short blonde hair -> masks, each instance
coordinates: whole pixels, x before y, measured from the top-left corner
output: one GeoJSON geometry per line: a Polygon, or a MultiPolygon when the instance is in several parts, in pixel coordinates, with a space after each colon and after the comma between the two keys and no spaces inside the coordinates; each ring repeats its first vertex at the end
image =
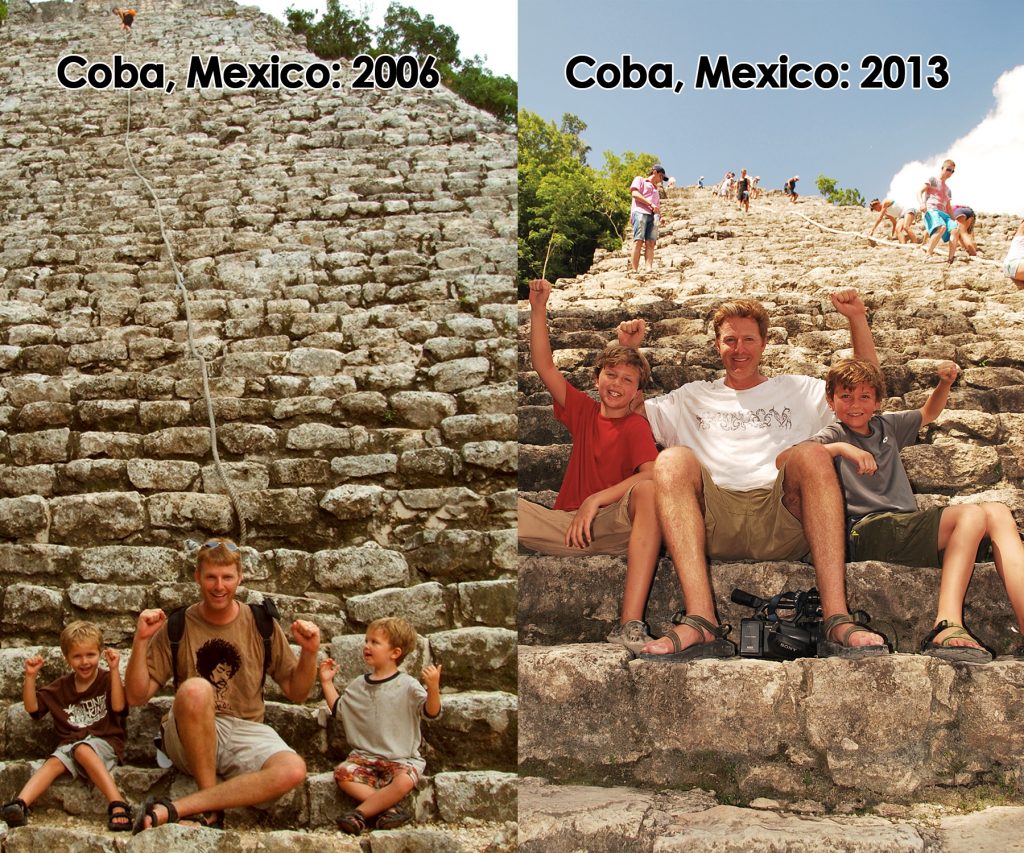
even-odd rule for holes
{"type": "Polygon", "coordinates": [[[236,543],[231,539],[224,537],[212,537],[201,545],[197,557],[197,572],[208,564],[221,566],[234,564],[240,575],[242,570],[241,561],[241,553],[236,543]]]}
{"type": "Polygon", "coordinates": [[[884,377],[878,367],[874,364],[862,359],[844,359],[833,365],[829,370],[826,376],[826,395],[828,399],[832,399],[837,388],[852,389],[862,383],[870,386],[875,390],[877,402],[881,402],[886,396],[884,377]]]}
{"type": "Polygon", "coordinates": [[[61,631],[59,642],[62,653],[66,659],[72,646],[82,644],[94,643],[99,651],[103,645],[103,637],[102,630],[93,623],[79,620],[69,624],[61,631]]]}
{"type": "Polygon", "coordinates": [[[408,654],[415,647],[417,639],[417,633],[413,626],[405,619],[398,617],[384,617],[373,621],[367,626],[366,633],[379,632],[386,636],[390,645],[402,651],[396,663],[401,663],[408,654]]]}

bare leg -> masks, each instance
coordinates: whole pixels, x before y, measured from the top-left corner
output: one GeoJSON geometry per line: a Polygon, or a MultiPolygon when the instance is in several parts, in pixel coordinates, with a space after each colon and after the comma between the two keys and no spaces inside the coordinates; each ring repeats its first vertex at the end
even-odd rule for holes
{"type": "MultiPolygon", "coordinates": [[[[845,584],[845,530],[843,501],[831,457],[823,445],[805,442],[794,447],[784,468],[783,504],[802,523],[814,566],[825,620],[834,614],[848,614],[845,584]]],[[[852,647],[882,644],[881,636],[863,631],[852,632],[848,623],[834,627],[830,639],[852,647]]]]}
{"type": "Polygon", "coordinates": [[[173,710],[174,720],[185,754],[190,772],[200,789],[210,788],[216,785],[216,753],[217,737],[215,721],[215,693],[211,682],[201,678],[191,678],[182,683],[174,697],[173,710]]]}
{"type": "MultiPolygon", "coordinates": [[[[654,479],[658,520],[680,581],[687,614],[700,616],[717,625],[706,559],[702,476],[699,461],[689,448],[675,447],[662,451],[655,464],[654,479]]],[[[688,626],[676,626],[672,629],[678,636],[681,648],[713,638],[704,636],[704,632],[688,626]]],[[[673,652],[671,640],[663,638],[644,646],[644,653],[662,654],[673,652]]]]}
{"type": "Polygon", "coordinates": [[[992,542],[995,565],[1006,590],[1017,620],[1018,627],[1024,634],[1024,546],[1014,518],[1008,506],[1001,503],[987,502],[980,505],[985,512],[987,532],[992,542]]]}
{"type": "Polygon", "coordinates": [[[29,806],[38,799],[51,785],[56,779],[66,772],[66,766],[59,760],[52,756],[47,758],[43,765],[32,775],[17,797],[23,801],[29,806]]]}
{"type": "Polygon", "coordinates": [[[632,525],[627,555],[627,567],[620,623],[624,624],[632,620],[643,620],[643,615],[653,580],[662,539],[656,512],[654,481],[648,480],[637,483],[630,494],[629,511],[632,525]]]}
{"type": "Polygon", "coordinates": [[[100,792],[106,799],[108,803],[117,800],[124,800],[103,761],[91,746],[82,743],[73,750],[75,760],[100,792]]]}
{"type": "Polygon", "coordinates": [[[648,270],[653,269],[653,262],[655,247],[655,241],[645,241],[644,245],[645,263],[648,270]]]}
{"type": "MultiPolygon", "coordinates": [[[[945,508],[941,513],[938,537],[938,548],[944,552],[937,613],[935,624],[946,619],[958,625],[963,625],[963,604],[967,588],[974,570],[974,563],[978,547],[986,532],[986,515],[981,506],[965,504],[945,508]]],[[[981,648],[978,644],[966,638],[952,638],[948,645],[981,648]]],[[[936,635],[934,642],[942,642],[953,628],[936,635]]]]}
{"type": "Polygon", "coordinates": [[[338,783],[339,788],[345,793],[361,804],[357,809],[364,817],[369,818],[377,815],[400,802],[413,788],[415,784],[411,776],[404,772],[395,776],[392,782],[383,788],[377,789],[365,784],[349,780],[338,783]]]}
{"type": "Polygon", "coordinates": [[[939,241],[945,232],[946,228],[945,225],[940,224],[931,235],[927,245],[926,253],[930,256],[932,255],[939,241]]]}
{"type": "Polygon", "coordinates": [[[644,241],[636,240],[634,244],[631,263],[633,271],[637,271],[639,267],[639,262],[642,246],[644,241]]]}

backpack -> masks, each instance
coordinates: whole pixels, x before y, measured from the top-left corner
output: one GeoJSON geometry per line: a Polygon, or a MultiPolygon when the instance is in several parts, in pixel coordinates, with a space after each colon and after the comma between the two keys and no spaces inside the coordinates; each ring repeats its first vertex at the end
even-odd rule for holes
{"type": "MultiPolygon", "coordinates": [[[[272,640],[275,620],[279,620],[280,614],[273,600],[265,596],[260,603],[249,603],[258,631],[263,641],[263,672],[260,688],[264,685],[271,661],[272,640]]],[[[175,691],[177,691],[180,681],[178,669],[178,651],[185,627],[185,613],[187,605],[176,609],[169,614],[167,625],[175,691]]]]}

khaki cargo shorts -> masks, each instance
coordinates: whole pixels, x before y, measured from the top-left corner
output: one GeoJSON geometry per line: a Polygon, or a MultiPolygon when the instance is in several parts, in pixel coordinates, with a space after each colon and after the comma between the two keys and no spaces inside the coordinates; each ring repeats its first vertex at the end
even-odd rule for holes
{"type": "Polygon", "coordinates": [[[633,487],[615,503],[601,508],[596,515],[592,524],[592,539],[590,545],[584,549],[565,546],[564,537],[575,515],[574,511],[555,510],[521,499],[517,499],[518,521],[518,540],[520,545],[541,553],[556,556],[572,556],[604,554],[621,556],[626,554],[632,529],[629,514],[629,503],[633,487]]]}

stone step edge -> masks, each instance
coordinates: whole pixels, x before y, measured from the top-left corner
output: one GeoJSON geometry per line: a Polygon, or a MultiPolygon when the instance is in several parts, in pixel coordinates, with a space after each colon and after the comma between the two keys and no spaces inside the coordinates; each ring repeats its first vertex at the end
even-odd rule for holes
{"type": "Polygon", "coordinates": [[[959,810],[927,803],[906,807],[882,804],[865,813],[852,800],[844,813],[825,814],[814,801],[781,802],[761,799],[748,808],[718,802],[713,793],[697,789],[683,792],[627,787],[600,787],[554,784],[540,777],[523,777],[519,787],[519,850],[523,853],[570,853],[582,849],[623,849],[645,851],[686,850],[701,853],[724,849],[757,851],[802,850],[855,850],[861,853],[919,853],[924,850],[963,853],[972,850],[1005,850],[1016,846],[1024,807],[1004,806],[959,810]]]}

